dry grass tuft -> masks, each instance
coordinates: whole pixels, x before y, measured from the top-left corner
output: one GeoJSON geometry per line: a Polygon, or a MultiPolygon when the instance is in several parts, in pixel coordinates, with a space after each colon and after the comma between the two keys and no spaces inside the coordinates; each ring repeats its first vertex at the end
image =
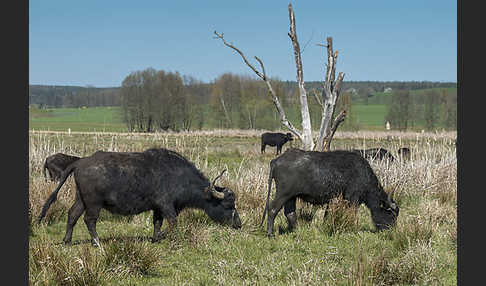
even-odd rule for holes
{"type": "Polygon", "coordinates": [[[148,241],[135,241],[123,240],[119,241],[114,239],[104,244],[104,252],[105,250],[104,260],[107,270],[113,273],[117,276],[140,276],[154,273],[157,269],[162,255],[161,251],[152,243],[148,241]]]}
{"type": "Polygon", "coordinates": [[[330,201],[328,209],[328,214],[324,221],[322,226],[322,230],[329,235],[333,235],[338,233],[349,232],[354,232],[358,230],[358,207],[350,203],[343,199],[342,194],[330,201]]]}

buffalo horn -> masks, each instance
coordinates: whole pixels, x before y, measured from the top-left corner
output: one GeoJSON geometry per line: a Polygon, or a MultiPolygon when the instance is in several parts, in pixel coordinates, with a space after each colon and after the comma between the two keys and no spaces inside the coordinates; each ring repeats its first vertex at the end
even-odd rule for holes
{"type": "Polygon", "coordinates": [[[224,173],[226,170],[225,168],[218,176],[214,178],[214,179],[210,184],[209,189],[213,197],[220,199],[223,199],[224,197],[224,193],[216,191],[214,187],[215,185],[216,180],[220,178],[224,173]]]}

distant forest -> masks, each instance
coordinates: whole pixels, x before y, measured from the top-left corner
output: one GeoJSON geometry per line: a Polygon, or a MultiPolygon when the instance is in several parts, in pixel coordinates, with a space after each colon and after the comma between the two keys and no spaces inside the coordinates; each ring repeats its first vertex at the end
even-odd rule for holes
{"type": "MultiPolygon", "coordinates": [[[[41,109],[48,108],[73,107],[120,106],[122,119],[130,131],[149,132],[164,130],[183,130],[200,129],[208,125],[217,128],[262,129],[275,129],[280,127],[280,122],[264,82],[255,77],[226,73],[209,83],[202,82],[190,76],[149,68],[144,70],[133,72],[124,79],[120,87],[105,88],[70,86],[29,85],[29,104],[41,109]]],[[[457,84],[453,82],[444,82],[414,81],[408,82],[394,81],[390,82],[370,81],[344,81],[337,109],[346,108],[349,112],[354,104],[375,104],[386,105],[389,111],[385,119],[396,123],[401,131],[416,125],[426,125],[427,129],[442,127],[448,129],[456,129],[456,118],[457,84]]],[[[289,119],[297,124],[300,120],[299,102],[297,94],[298,85],[296,81],[284,81],[273,79],[272,84],[289,119]]],[[[322,82],[315,81],[304,83],[308,92],[312,126],[318,126],[320,121],[320,107],[317,100],[311,99],[322,90],[322,82]]],[[[346,129],[359,129],[359,124],[351,113],[342,127],[346,129]]]]}
{"type": "MultiPolygon", "coordinates": [[[[120,93],[121,87],[98,88],[94,87],[43,85],[29,85],[29,105],[36,105],[41,108],[77,107],[112,106],[120,106],[120,93]]],[[[343,91],[352,91],[353,100],[372,96],[374,93],[383,92],[388,88],[394,90],[398,89],[413,90],[433,88],[456,88],[458,83],[450,82],[410,81],[409,82],[393,81],[389,82],[383,81],[343,81],[343,91]]],[[[198,95],[204,98],[210,98],[211,87],[215,83],[203,83],[191,79],[185,82],[187,87],[196,82],[201,89],[198,95]]],[[[297,81],[282,81],[286,93],[292,93],[297,87],[297,81]]],[[[319,89],[323,82],[315,81],[305,83],[308,91],[315,89],[319,89]]]]}

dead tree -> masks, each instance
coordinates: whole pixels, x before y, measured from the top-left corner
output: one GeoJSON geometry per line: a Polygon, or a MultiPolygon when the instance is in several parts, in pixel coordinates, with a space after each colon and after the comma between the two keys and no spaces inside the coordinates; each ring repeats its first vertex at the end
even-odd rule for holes
{"type": "Polygon", "coordinates": [[[316,142],[313,141],[311,124],[304,79],[300,46],[297,38],[295,18],[291,3],[288,7],[289,12],[290,28],[289,36],[293,47],[297,72],[297,78],[300,102],[301,106],[302,130],[300,131],[288,120],[282,107],[271,85],[270,80],[267,76],[265,70],[262,60],[255,56],[255,58],[260,65],[261,71],[258,70],[250,63],[242,52],[232,44],[227,42],[223,33],[214,32],[216,38],[221,39],[226,46],[232,48],[241,56],[243,60],[255,73],[259,77],[265,82],[271,96],[274,104],[280,116],[281,123],[293,133],[302,142],[304,150],[313,150],[324,151],[329,150],[331,140],[340,122],[344,120],[346,112],[342,112],[335,120],[331,120],[334,114],[335,106],[341,90],[344,73],[340,72],[336,81],[335,77],[337,56],[339,52],[333,52],[332,41],[332,37],[327,37],[327,45],[318,44],[327,47],[327,54],[328,58],[327,71],[324,79],[322,92],[320,96],[319,102],[322,108],[321,122],[319,136],[316,142]]]}

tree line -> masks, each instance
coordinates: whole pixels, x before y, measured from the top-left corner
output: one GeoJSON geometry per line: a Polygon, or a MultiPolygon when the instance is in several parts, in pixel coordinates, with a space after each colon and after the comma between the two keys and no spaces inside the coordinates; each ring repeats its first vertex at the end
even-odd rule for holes
{"type": "Polygon", "coordinates": [[[391,123],[395,128],[402,131],[413,128],[418,125],[424,126],[426,130],[433,130],[440,127],[447,130],[453,130],[457,129],[457,92],[444,89],[429,89],[421,93],[412,93],[408,90],[401,89],[392,91],[391,100],[388,104],[388,111],[385,119],[391,123]]]}
{"type": "Polygon", "coordinates": [[[41,108],[49,108],[70,107],[79,108],[85,106],[85,107],[106,106],[120,106],[119,93],[119,87],[103,88],[98,88],[90,86],[85,87],[73,86],[56,86],[34,85],[29,85],[29,105],[36,105],[41,108]]]}
{"type": "MultiPolygon", "coordinates": [[[[123,80],[121,87],[105,88],[65,86],[51,86],[31,85],[29,89],[29,103],[48,108],[69,107],[120,106],[123,120],[130,131],[149,132],[168,130],[176,131],[201,129],[205,126],[216,128],[257,129],[273,130],[282,128],[278,112],[274,108],[265,83],[254,76],[225,73],[208,83],[203,82],[191,76],[182,75],[177,72],[169,72],[149,68],[131,73],[123,80]]],[[[388,111],[385,120],[390,121],[393,129],[406,130],[422,125],[431,130],[435,128],[456,129],[457,98],[456,83],[426,82],[383,82],[371,81],[355,82],[343,82],[342,93],[337,103],[336,114],[344,109],[348,110],[346,118],[340,126],[340,130],[358,130],[360,126],[357,116],[352,110],[357,103],[364,104],[375,101],[376,93],[391,88],[391,95],[381,96],[387,100],[379,100],[380,104],[386,104],[388,111]],[[413,91],[426,88],[432,88],[423,93],[413,91]]],[[[272,77],[271,82],[289,120],[297,124],[301,122],[299,106],[297,81],[284,81],[272,77]]],[[[306,88],[309,92],[309,107],[312,126],[319,126],[321,109],[316,95],[320,93],[322,82],[306,82],[306,88]]]]}

